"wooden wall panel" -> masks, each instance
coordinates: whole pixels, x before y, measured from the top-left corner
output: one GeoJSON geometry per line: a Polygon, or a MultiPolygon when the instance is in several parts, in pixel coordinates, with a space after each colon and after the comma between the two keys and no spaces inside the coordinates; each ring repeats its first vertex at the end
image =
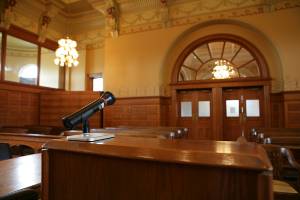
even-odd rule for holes
{"type": "MultiPolygon", "coordinates": [[[[63,126],[62,121],[62,117],[72,113],[85,106],[89,103],[99,98],[100,94],[97,92],[74,92],[59,91],[55,92],[51,92],[41,93],[40,98],[40,125],[53,126],[63,126]]],[[[93,128],[97,128],[101,127],[100,120],[100,112],[95,114],[89,119],[90,127],[93,128]]]]}
{"type": "Polygon", "coordinates": [[[115,104],[104,109],[104,127],[117,126],[123,125],[126,126],[164,126],[168,125],[169,113],[170,98],[162,97],[137,97],[133,98],[117,98],[115,104]]]}
{"type": "Polygon", "coordinates": [[[286,128],[300,128],[300,91],[293,91],[289,92],[285,92],[283,93],[284,105],[284,123],[286,128]]]}
{"type": "Polygon", "coordinates": [[[31,125],[35,125],[39,124],[39,95],[36,91],[24,90],[22,87],[18,88],[8,88],[0,86],[0,126],[18,126],[31,125]]]}
{"type": "Polygon", "coordinates": [[[284,116],[283,97],[282,93],[275,93],[270,95],[270,108],[271,126],[273,128],[282,128],[284,125],[284,116]]]}

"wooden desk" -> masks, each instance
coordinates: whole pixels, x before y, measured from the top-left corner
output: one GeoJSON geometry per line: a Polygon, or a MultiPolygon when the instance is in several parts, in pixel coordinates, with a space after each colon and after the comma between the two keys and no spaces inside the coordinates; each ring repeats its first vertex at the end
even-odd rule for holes
{"type": "Polygon", "coordinates": [[[40,185],[41,181],[41,154],[31,154],[33,155],[24,156],[7,160],[0,161],[0,197],[6,194],[22,189],[40,185]]]}
{"type": "Polygon", "coordinates": [[[104,199],[115,200],[155,200],[172,200],[176,199],[193,200],[203,199],[208,200],[273,200],[272,183],[272,168],[265,152],[261,146],[253,143],[243,144],[243,145],[233,142],[185,140],[171,140],[133,137],[116,137],[116,138],[95,143],[73,142],[62,140],[49,141],[42,152],[42,194],[43,200],[83,200],[87,199],[92,200],[104,199]]]}

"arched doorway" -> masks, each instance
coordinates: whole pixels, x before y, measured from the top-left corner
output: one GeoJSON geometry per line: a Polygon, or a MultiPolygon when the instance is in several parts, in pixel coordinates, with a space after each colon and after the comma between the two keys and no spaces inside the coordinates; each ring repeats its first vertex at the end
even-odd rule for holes
{"type": "Polygon", "coordinates": [[[253,127],[268,127],[270,123],[269,116],[269,105],[270,81],[268,69],[265,59],[256,47],[246,40],[240,37],[228,34],[217,34],[198,39],[186,47],[179,56],[173,69],[172,78],[172,120],[173,125],[190,127],[190,132],[189,139],[196,139],[234,140],[243,133],[247,136],[249,129],[253,127]]]}

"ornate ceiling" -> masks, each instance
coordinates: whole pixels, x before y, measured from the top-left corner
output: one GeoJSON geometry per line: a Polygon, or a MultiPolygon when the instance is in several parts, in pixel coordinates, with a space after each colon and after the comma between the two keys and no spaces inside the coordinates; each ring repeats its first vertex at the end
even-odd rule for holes
{"type": "Polygon", "coordinates": [[[16,1],[16,5],[9,11],[14,10],[14,15],[6,21],[12,21],[19,26],[38,33],[41,37],[41,42],[45,37],[49,37],[53,39],[58,38],[63,34],[73,35],[79,40],[87,40],[87,43],[95,41],[88,38],[95,38],[111,36],[116,37],[119,35],[158,29],[189,24],[196,24],[205,21],[216,19],[230,19],[248,15],[256,15],[267,12],[273,12],[278,10],[296,7],[300,7],[300,0],[4,0],[7,1],[16,1]]]}

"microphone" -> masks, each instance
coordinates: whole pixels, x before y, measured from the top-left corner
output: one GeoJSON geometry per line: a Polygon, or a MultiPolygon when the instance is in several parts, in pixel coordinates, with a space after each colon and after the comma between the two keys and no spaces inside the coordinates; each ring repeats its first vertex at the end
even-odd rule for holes
{"type": "Polygon", "coordinates": [[[69,115],[63,117],[62,120],[64,125],[67,129],[71,129],[75,126],[80,123],[86,123],[86,120],[90,117],[96,112],[101,110],[106,106],[112,105],[115,101],[115,99],[114,95],[110,92],[107,91],[102,94],[100,98],[94,101],[89,103],[89,104],[75,112],[69,115]]]}

